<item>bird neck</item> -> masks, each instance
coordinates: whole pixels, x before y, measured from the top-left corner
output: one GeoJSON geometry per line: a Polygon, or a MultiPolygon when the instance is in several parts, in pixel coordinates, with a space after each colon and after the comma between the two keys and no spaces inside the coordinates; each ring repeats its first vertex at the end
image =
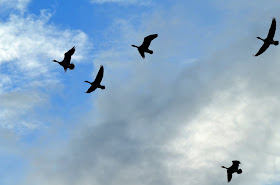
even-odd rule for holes
{"type": "Polygon", "coordinates": [[[265,41],[265,40],[259,37],[256,37],[259,39],[263,41],[265,41]]]}

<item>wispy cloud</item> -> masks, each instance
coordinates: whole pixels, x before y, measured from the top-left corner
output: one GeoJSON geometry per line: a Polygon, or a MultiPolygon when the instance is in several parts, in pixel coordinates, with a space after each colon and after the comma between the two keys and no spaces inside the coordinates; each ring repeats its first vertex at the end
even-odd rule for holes
{"type": "Polygon", "coordinates": [[[0,0],[0,11],[8,10],[11,9],[18,10],[22,12],[24,12],[26,8],[26,7],[30,1],[31,0],[0,0]]]}
{"type": "MultiPolygon", "coordinates": [[[[280,108],[279,95],[279,55],[274,48],[270,48],[269,53],[258,58],[253,57],[254,48],[247,46],[255,44],[254,36],[248,37],[251,27],[246,27],[250,23],[257,24],[256,20],[252,21],[250,16],[241,19],[234,17],[232,21],[231,13],[224,19],[228,21],[219,26],[230,26],[226,29],[220,29],[217,33],[198,23],[189,24],[192,20],[183,9],[171,7],[168,12],[161,12],[157,10],[155,14],[149,16],[149,20],[145,17],[139,26],[127,21],[119,21],[114,25],[115,31],[119,31],[121,36],[115,39],[115,48],[99,53],[94,61],[95,65],[103,64],[105,69],[103,82],[106,86],[106,90],[94,94],[98,97],[92,102],[96,108],[83,116],[79,121],[79,127],[72,131],[73,137],[67,148],[55,150],[59,157],[47,153],[38,160],[34,160],[34,168],[26,184],[31,185],[40,184],[44,185],[49,183],[62,185],[81,184],[113,184],[117,185],[128,184],[144,185],[167,184],[185,184],[189,185],[200,184],[221,185],[226,183],[226,172],[220,165],[230,166],[232,160],[237,159],[241,161],[244,173],[234,177],[233,183],[262,185],[279,181],[279,153],[278,134],[280,117],[277,112],[280,108]],[[137,41],[141,43],[144,36],[151,33],[159,33],[159,37],[152,42],[151,47],[154,51],[154,55],[148,55],[144,61],[135,48],[129,46],[137,41]],[[229,25],[237,21],[244,27],[243,31],[235,32],[241,28],[229,25]],[[194,62],[186,63],[189,55],[190,62],[194,57],[199,59],[194,62]],[[230,42],[226,39],[234,36],[235,40],[230,42]]],[[[279,12],[274,12],[275,16],[280,16],[279,12]]],[[[40,148],[40,154],[44,149],[40,148]]]]}
{"type": "Polygon", "coordinates": [[[42,94],[37,92],[32,92],[28,91],[30,92],[19,92],[5,93],[0,95],[1,104],[0,107],[0,119],[1,123],[0,125],[2,128],[6,128],[11,129],[15,131],[21,131],[21,129],[32,129],[36,128],[40,125],[39,121],[34,118],[36,117],[33,117],[34,113],[34,109],[42,104],[46,104],[47,97],[42,96],[42,94]]]}
{"type": "MultiPolygon", "coordinates": [[[[30,174],[20,183],[28,185],[74,185],[78,184],[89,185],[93,184],[104,185],[110,184],[121,185],[125,184],[142,185],[176,185],[180,184],[193,185],[203,184],[221,185],[226,183],[226,172],[220,165],[229,166],[234,158],[240,160],[244,174],[234,176],[232,183],[238,185],[245,184],[264,185],[279,181],[279,152],[279,118],[280,100],[279,55],[276,47],[272,47],[263,55],[257,58],[252,56],[259,46],[254,32],[261,32],[265,21],[270,20],[272,14],[280,17],[279,11],[266,12],[260,22],[256,14],[262,14],[262,8],[245,13],[248,16],[232,14],[240,9],[250,9],[241,2],[236,5],[232,13],[230,8],[218,15],[224,18],[220,20],[219,29],[213,29],[216,25],[205,26],[204,23],[209,21],[209,14],[202,14],[204,21],[192,20],[198,14],[195,9],[191,13],[185,10],[186,4],[182,2],[165,10],[157,9],[153,15],[140,16],[137,26],[131,20],[117,20],[110,35],[114,47],[96,54],[94,62],[95,66],[104,65],[105,70],[103,82],[107,89],[103,91],[97,91],[92,95],[94,108],[73,121],[78,123],[71,131],[71,139],[62,141],[57,139],[63,131],[59,129],[49,133],[42,142],[38,140],[39,145],[24,152],[30,168],[24,171],[30,174]],[[152,33],[158,33],[159,37],[152,42],[151,47],[154,51],[154,55],[148,55],[144,61],[135,48],[129,45],[143,42],[143,37],[152,33]]],[[[54,84],[50,79],[58,80],[52,76],[54,69],[48,65],[53,56],[60,58],[62,53],[74,44],[84,48],[87,41],[84,32],[71,30],[61,30],[49,24],[49,16],[46,11],[39,16],[32,15],[25,17],[14,15],[6,22],[2,23],[2,29],[7,36],[0,43],[5,43],[0,56],[2,80],[0,80],[2,109],[0,116],[5,127],[12,128],[23,126],[33,129],[41,121],[27,116],[39,106],[45,105],[49,98],[37,88],[43,83],[54,84]],[[7,47],[10,42],[14,49],[7,47]]],[[[268,6],[279,7],[276,1],[268,6]]],[[[83,56],[75,55],[77,60],[83,56]]],[[[12,145],[17,144],[11,139],[12,145]]]]}
{"type": "MultiPolygon", "coordinates": [[[[54,69],[62,69],[58,65],[52,62],[53,59],[62,60],[65,52],[69,50],[71,47],[75,46],[81,50],[72,57],[75,62],[79,62],[87,52],[89,47],[87,35],[83,32],[79,30],[61,30],[49,22],[51,15],[47,10],[43,10],[40,15],[27,14],[25,15],[11,13],[8,20],[0,22],[0,32],[2,36],[0,39],[0,53],[1,77],[0,84],[1,114],[0,118],[1,126],[12,129],[17,127],[33,128],[39,124],[39,120],[33,121],[29,121],[33,118],[28,118],[29,113],[37,106],[46,101],[40,98],[45,96],[40,90],[41,87],[50,87],[55,86],[59,82],[54,69]],[[16,103],[15,100],[23,100],[16,103]],[[21,91],[24,95],[19,94],[21,91]]],[[[19,4],[24,3],[20,0],[19,4]]],[[[3,5],[6,6],[5,1],[3,5]]]]}

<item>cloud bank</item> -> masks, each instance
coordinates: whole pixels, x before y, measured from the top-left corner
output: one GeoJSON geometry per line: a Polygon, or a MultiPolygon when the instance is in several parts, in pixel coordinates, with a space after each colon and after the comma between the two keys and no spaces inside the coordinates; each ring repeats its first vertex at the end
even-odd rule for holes
{"type": "MultiPolygon", "coordinates": [[[[214,31],[212,25],[203,25],[198,19],[196,24],[185,10],[186,4],[178,4],[168,8],[168,15],[165,9],[155,11],[153,15],[149,15],[149,20],[144,16],[140,27],[126,20],[118,20],[114,25],[115,31],[120,33],[121,38],[116,39],[116,47],[100,53],[93,62],[97,66],[103,64],[105,69],[103,82],[106,87],[105,91],[96,92],[96,97],[91,100],[96,107],[81,117],[72,133],[72,137],[68,144],[60,149],[51,150],[51,146],[39,148],[40,158],[34,151],[31,174],[24,183],[30,185],[37,184],[70,185],[81,184],[86,185],[97,184],[104,185],[143,184],[147,185],[164,184],[176,184],[197,185],[201,184],[220,185],[227,183],[226,172],[221,166],[230,166],[232,160],[241,160],[242,175],[234,175],[231,184],[239,185],[244,184],[264,185],[279,182],[279,156],[280,150],[278,144],[279,119],[278,112],[280,108],[279,95],[279,55],[276,48],[270,48],[263,56],[256,58],[252,56],[257,50],[260,44],[255,38],[256,34],[265,33],[272,14],[277,17],[278,12],[265,12],[261,20],[257,20],[255,11],[249,12],[247,16],[233,14],[243,3],[237,5],[231,13],[221,10],[220,15],[225,15],[218,31],[214,31]],[[141,43],[144,36],[156,32],[160,36],[150,44],[155,53],[142,60],[135,48],[131,48],[129,44],[141,43]],[[240,27],[245,28],[240,32],[240,27]]],[[[273,6],[280,5],[275,0],[273,6]]]]}
{"type": "MultiPolygon", "coordinates": [[[[113,24],[115,34],[120,36],[111,35],[114,47],[99,53],[93,61],[97,70],[102,63],[105,69],[103,82],[107,90],[95,92],[90,100],[95,107],[74,120],[76,126],[71,128],[70,139],[64,140],[56,140],[57,132],[63,132],[59,127],[42,137],[48,137],[37,145],[24,150],[24,156],[28,162],[27,175],[22,179],[22,184],[31,185],[71,185],[82,184],[117,185],[130,184],[153,185],[162,184],[175,185],[179,184],[194,185],[204,184],[221,185],[226,183],[226,172],[220,165],[230,166],[232,160],[241,160],[242,175],[234,175],[231,184],[238,185],[245,184],[264,185],[279,182],[279,125],[279,82],[279,55],[276,47],[272,47],[263,55],[257,58],[252,56],[262,44],[254,37],[267,34],[272,16],[279,17],[278,11],[268,11],[260,9],[252,9],[244,15],[237,12],[244,9],[249,10],[249,4],[237,3],[221,3],[216,1],[212,8],[216,8],[220,18],[217,24],[220,28],[204,23],[211,22],[210,14],[197,18],[199,13],[190,11],[194,5],[179,1],[174,5],[158,9],[151,15],[140,15],[141,20],[134,24],[132,20],[117,19],[113,24]],[[143,42],[143,37],[152,33],[158,33],[159,37],[152,42],[151,47],[155,52],[143,61],[136,49],[129,45],[143,42]]],[[[79,44],[82,48],[87,40],[83,31],[61,30],[50,24],[47,12],[37,17],[12,15],[9,21],[0,25],[7,38],[1,38],[0,43],[11,43],[11,48],[4,44],[1,49],[0,61],[2,69],[1,87],[2,109],[0,117],[7,128],[23,126],[34,129],[34,119],[24,119],[36,107],[45,105],[48,100],[47,92],[43,93],[39,87],[42,82],[55,86],[58,80],[48,74],[55,74],[48,64],[52,57],[60,57],[68,45],[79,44]]],[[[269,6],[274,7],[279,7],[279,2],[273,0],[269,6]]],[[[264,4],[257,1],[261,8],[264,4]]]]}

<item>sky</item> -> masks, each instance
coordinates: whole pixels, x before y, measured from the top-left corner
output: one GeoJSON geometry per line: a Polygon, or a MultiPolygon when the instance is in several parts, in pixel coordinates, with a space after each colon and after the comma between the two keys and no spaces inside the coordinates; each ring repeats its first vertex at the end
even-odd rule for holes
{"type": "MultiPolygon", "coordinates": [[[[258,57],[254,56],[263,43],[255,37],[266,37],[273,17],[280,21],[279,0],[271,0],[269,4],[261,0],[250,1],[246,0],[145,0],[50,0],[46,1],[34,0],[0,0],[0,167],[0,185],[7,185],[195,185],[221,185],[228,184],[225,170],[220,166],[230,166],[232,160],[239,160],[243,171],[241,175],[234,174],[230,184],[276,185],[280,184],[280,85],[280,61],[279,46],[270,46],[266,52],[258,57]],[[143,60],[136,49],[130,45],[141,45],[144,37],[155,33],[159,36],[152,42],[150,47],[154,52],[143,60]],[[102,84],[106,86],[105,90],[98,89],[90,94],[83,93],[90,87],[84,80],[93,81],[101,65],[105,66],[102,84]],[[65,52],[76,46],[76,51],[72,58],[75,69],[64,72],[63,68],[52,60],[62,60],[65,52]]],[[[280,40],[280,33],[276,29],[275,40],[280,40]]]]}

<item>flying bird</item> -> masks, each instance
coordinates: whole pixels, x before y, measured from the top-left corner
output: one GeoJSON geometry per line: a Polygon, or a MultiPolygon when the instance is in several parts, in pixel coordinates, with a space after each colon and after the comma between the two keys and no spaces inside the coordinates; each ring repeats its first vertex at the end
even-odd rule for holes
{"type": "Polygon", "coordinates": [[[262,46],[259,50],[255,56],[259,56],[260,55],[264,52],[265,52],[268,47],[272,44],[276,45],[275,46],[279,44],[279,42],[278,41],[274,41],[273,38],[275,34],[276,26],[276,20],[274,17],[272,20],[271,26],[269,30],[269,32],[266,39],[263,39],[259,37],[256,37],[264,42],[262,46]]]}
{"type": "Polygon", "coordinates": [[[145,58],[145,52],[151,54],[153,54],[153,51],[148,49],[150,45],[152,40],[156,38],[157,38],[158,34],[153,34],[145,37],[143,42],[141,46],[130,45],[137,48],[138,48],[138,50],[143,59],[145,58]]]}
{"type": "Polygon", "coordinates": [[[236,172],[237,174],[241,174],[242,173],[242,169],[237,169],[239,168],[239,164],[241,164],[239,161],[235,160],[231,162],[233,163],[231,167],[227,168],[227,167],[222,166],[222,168],[226,168],[227,170],[227,174],[228,182],[230,182],[232,178],[232,174],[236,172]]]}
{"type": "Polygon", "coordinates": [[[101,66],[97,75],[95,79],[92,83],[88,81],[84,81],[91,84],[91,87],[84,93],[90,93],[96,89],[99,88],[103,89],[101,90],[105,89],[105,86],[104,86],[100,84],[102,80],[104,72],[104,69],[102,65],[101,66]]]}
{"type": "Polygon", "coordinates": [[[76,67],[75,66],[73,63],[70,63],[71,59],[71,56],[74,54],[75,50],[75,45],[73,48],[68,51],[64,54],[64,58],[63,61],[59,62],[60,61],[53,60],[53,62],[56,62],[60,64],[64,69],[66,73],[67,69],[68,67],[71,71],[72,70],[76,67]]]}

